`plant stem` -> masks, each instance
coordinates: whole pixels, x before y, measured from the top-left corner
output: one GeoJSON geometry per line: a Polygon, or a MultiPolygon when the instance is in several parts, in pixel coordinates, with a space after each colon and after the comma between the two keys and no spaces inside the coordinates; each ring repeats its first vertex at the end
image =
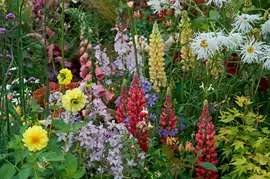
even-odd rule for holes
{"type": "Polygon", "coordinates": [[[65,0],[62,0],[62,10],[61,25],[61,44],[62,60],[62,68],[64,68],[64,60],[65,62],[64,53],[64,45],[65,47],[64,40],[64,25],[65,13],[64,15],[65,11],[64,13],[65,9],[65,0]]]}
{"type": "Polygon", "coordinates": [[[131,10],[132,9],[128,8],[128,14],[130,22],[130,26],[132,38],[132,42],[134,49],[135,58],[136,64],[136,69],[138,76],[139,80],[140,78],[140,74],[139,69],[138,58],[136,46],[135,39],[135,29],[136,29],[135,25],[136,25],[134,21],[133,22],[133,18],[131,14],[131,10]]]}
{"type": "Polygon", "coordinates": [[[45,109],[48,114],[49,108],[49,81],[47,71],[48,73],[48,68],[47,51],[46,36],[47,32],[46,31],[47,23],[46,19],[47,15],[46,4],[46,0],[44,0],[44,43],[45,47],[44,60],[44,75],[46,79],[45,81],[46,91],[45,98],[46,104],[45,109]]]}

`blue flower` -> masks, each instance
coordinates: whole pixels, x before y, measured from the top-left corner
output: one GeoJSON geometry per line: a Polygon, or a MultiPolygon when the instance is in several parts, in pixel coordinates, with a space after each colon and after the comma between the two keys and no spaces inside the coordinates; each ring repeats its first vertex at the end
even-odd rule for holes
{"type": "Polygon", "coordinates": [[[145,93],[149,93],[147,92],[151,91],[152,86],[151,82],[145,79],[141,80],[142,85],[141,83],[143,89],[145,93]]]}
{"type": "Polygon", "coordinates": [[[115,101],[114,103],[117,105],[120,104],[120,95],[115,101]]]}
{"type": "Polygon", "coordinates": [[[147,94],[144,96],[148,99],[147,104],[151,107],[155,105],[158,98],[158,96],[154,93],[152,94],[147,94]]]}
{"type": "Polygon", "coordinates": [[[152,112],[149,116],[150,119],[152,120],[156,120],[157,118],[157,116],[153,113],[152,112]]]}
{"type": "Polygon", "coordinates": [[[187,124],[183,122],[180,124],[179,131],[183,131],[185,129],[186,125],[187,124]]]}
{"type": "Polygon", "coordinates": [[[178,129],[174,128],[176,129],[171,129],[173,130],[169,131],[165,129],[160,129],[159,128],[158,133],[161,138],[163,137],[167,138],[169,135],[171,137],[176,136],[177,132],[178,134],[178,129]]]}

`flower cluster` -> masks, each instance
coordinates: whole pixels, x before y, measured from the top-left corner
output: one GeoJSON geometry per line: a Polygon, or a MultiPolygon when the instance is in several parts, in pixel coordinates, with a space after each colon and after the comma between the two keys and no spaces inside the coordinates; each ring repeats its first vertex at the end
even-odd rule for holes
{"type": "Polygon", "coordinates": [[[106,49],[102,50],[101,51],[101,47],[102,46],[98,45],[94,47],[95,51],[95,56],[97,60],[96,62],[97,64],[96,63],[96,68],[95,70],[97,78],[100,80],[103,78],[105,72],[106,77],[107,76],[108,76],[112,74],[112,66],[111,68],[110,63],[111,65],[109,57],[107,56],[106,49]],[[100,66],[102,67],[99,67],[100,66]]]}
{"type": "Polygon", "coordinates": [[[152,34],[150,35],[149,54],[149,68],[150,80],[153,84],[153,88],[158,91],[159,91],[159,87],[165,87],[167,82],[166,74],[165,69],[165,64],[163,56],[164,56],[164,51],[163,53],[164,46],[163,41],[158,28],[158,24],[156,22],[153,27],[152,34]]]}
{"type": "MultiPolygon", "coordinates": [[[[128,35],[118,30],[116,35],[115,38],[115,42],[114,47],[115,51],[118,55],[117,59],[113,62],[113,67],[117,69],[121,72],[123,72],[127,71],[132,74],[135,72],[136,72],[136,61],[134,60],[135,58],[134,46],[130,43],[132,41],[131,40],[128,35]]],[[[142,74],[142,69],[143,65],[142,56],[138,53],[137,52],[138,66],[140,74],[142,74]]]]}
{"type": "MultiPolygon", "coordinates": [[[[209,114],[208,103],[206,99],[203,106],[203,108],[202,113],[197,124],[198,129],[199,129],[196,135],[197,146],[195,148],[195,152],[197,155],[200,150],[202,151],[197,161],[198,165],[199,164],[202,162],[208,162],[214,165],[218,165],[218,161],[216,159],[217,156],[216,149],[217,148],[215,144],[216,141],[214,137],[215,133],[214,126],[212,122],[211,123],[212,118],[209,114]]],[[[206,178],[217,179],[218,177],[217,171],[209,171],[202,167],[203,166],[197,165],[196,172],[196,176],[200,178],[206,178]]]]}
{"type": "MultiPolygon", "coordinates": [[[[102,124],[98,125],[94,125],[91,120],[86,126],[82,127],[75,139],[79,142],[80,146],[84,149],[83,157],[86,163],[87,168],[94,168],[97,166],[94,164],[99,164],[103,163],[103,165],[98,165],[97,171],[101,174],[106,170],[108,172],[114,175],[118,179],[124,178],[123,174],[127,168],[125,167],[135,166],[133,165],[142,164],[137,161],[131,158],[124,158],[123,155],[124,153],[122,151],[125,146],[122,144],[124,141],[132,139],[132,136],[128,134],[128,131],[123,123],[118,124],[113,121],[111,122],[107,122],[107,126],[105,129],[102,124]],[[122,137],[126,135],[128,137],[122,137]]],[[[139,158],[140,156],[144,154],[137,154],[139,158]]]]}
{"type": "Polygon", "coordinates": [[[128,109],[126,104],[128,104],[128,92],[126,87],[126,83],[124,79],[124,81],[121,89],[120,99],[119,97],[119,103],[117,104],[116,105],[117,108],[116,115],[117,122],[120,123],[124,122],[124,121],[128,116],[128,109]]]}
{"type": "Polygon", "coordinates": [[[129,130],[138,141],[138,143],[142,149],[143,151],[147,151],[148,148],[147,139],[149,136],[148,131],[148,127],[147,125],[149,121],[146,118],[146,114],[143,109],[146,105],[146,100],[144,96],[144,92],[142,88],[140,88],[140,83],[138,78],[136,74],[135,74],[129,91],[128,104],[128,108],[129,122],[128,120],[129,126],[130,124],[129,130]],[[146,126],[139,124],[143,124],[145,122],[146,126]]]}
{"type": "Polygon", "coordinates": [[[168,91],[164,105],[164,108],[162,108],[162,113],[160,116],[160,128],[158,132],[160,136],[161,139],[159,140],[162,142],[166,142],[167,137],[176,137],[177,132],[178,134],[177,124],[177,120],[175,114],[175,110],[172,105],[172,99],[170,95],[169,96],[169,91],[170,89],[168,87],[168,91]]]}

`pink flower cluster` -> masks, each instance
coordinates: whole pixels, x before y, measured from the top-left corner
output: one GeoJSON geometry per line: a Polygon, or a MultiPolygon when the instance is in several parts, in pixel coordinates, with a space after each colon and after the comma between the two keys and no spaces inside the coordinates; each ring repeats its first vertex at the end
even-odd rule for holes
{"type": "MultiPolygon", "coordinates": [[[[209,115],[208,110],[208,104],[207,99],[204,103],[203,109],[197,125],[198,129],[199,129],[196,135],[197,146],[195,147],[195,151],[196,155],[201,149],[203,151],[202,152],[197,161],[197,164],[199,164],[202,162],[208,162],[214,165],[215,165],[219,164],[216,158],[217,157],[216,148],[217,148],[215,144],[216,141],[214,137],[215,133],[214,126],[212,122],[211,123],[212,117],[209,115]]],[[[196,176],[200,178],[209,179],[217,179],[218,177],[217,171],[213,171],[207,170],[201,166],[197,165],[196,172],[196,176]]]]}

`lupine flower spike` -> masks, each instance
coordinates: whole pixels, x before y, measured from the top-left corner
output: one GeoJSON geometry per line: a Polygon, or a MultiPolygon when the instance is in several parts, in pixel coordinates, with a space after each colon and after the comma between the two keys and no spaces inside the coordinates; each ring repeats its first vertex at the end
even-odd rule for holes
{"type": "Polygon", "coordinates": [[[117,106],[116,117],[118,123],[120,123],[124,122],[124,121],[128,116],[128,110],[127,106],[128,102],[128,92],[126,86],[126,80],[124,79],[121,92],[119,102],[116,106],[117,106]]]}
{"type": "Polygon", "coordinates": [[[177,132],[178,134],[177,124],[177,120],[175,114],[175,110],[172,105],[172,100],[170,92],[170,88],[168,88],[167,91],[166,99],[164,104],[164,108],[162,108],[162,113],[160,116],[160,125],[161,125],[159,130],[160,140],[162,142],[166,142],[166,138],[169,137],[176,137],[177,132]]]}
{"type": "Polygon", "coordinates": [[[159,87],[165,87],[167,82],[165,68],[165,64],[163,56],[164,56],[164,51],[163,53],[164,47],[163,40],[160,34],[157,23],[155,23],[153,27],[152,33],[150,36],[149,55],[150,57],[149,62],[149,66],[150,80],[153,84],[153,88],[157,91],[159,92],[159,87]]]}
{"type": "Polygon", "coordinates": [[[146,118],[147,113],[145,112],[146,100],[143,89],[140,87],[140,83],[138,78],[136,74],[135,73],[134,78],[129,91],[128,104],[129,126],[130,124],[129,130],[138,141],[138,143],[143,151],[146,152],[148,148],[147,139],[149,137],[148,130],[148,119],[146,118]]]}
{"type": "Polygon", "coordinates": [[[212,117],[209,115],[208,110],[208,102],[206,99],[204,102],[202,113],[199,119],[199,122],[197,123],[198,131],[196,135],[197,146],[195,147],[195,151],[196,155],[201,149],[203,151],[202,152],[197,161],[196,175],[198,178],[211,179],[217,179],[218,177],[217,171],[211,171],[207,170],[198,164],[202,162],[208,162],[214,165],[215,165],[219,164],[216,158],[217,157],[216,148],[217,148],[215,144],[216,140],[214,137],[215,133],[214,126],[212,122],[211,123],[212,117]]]}

